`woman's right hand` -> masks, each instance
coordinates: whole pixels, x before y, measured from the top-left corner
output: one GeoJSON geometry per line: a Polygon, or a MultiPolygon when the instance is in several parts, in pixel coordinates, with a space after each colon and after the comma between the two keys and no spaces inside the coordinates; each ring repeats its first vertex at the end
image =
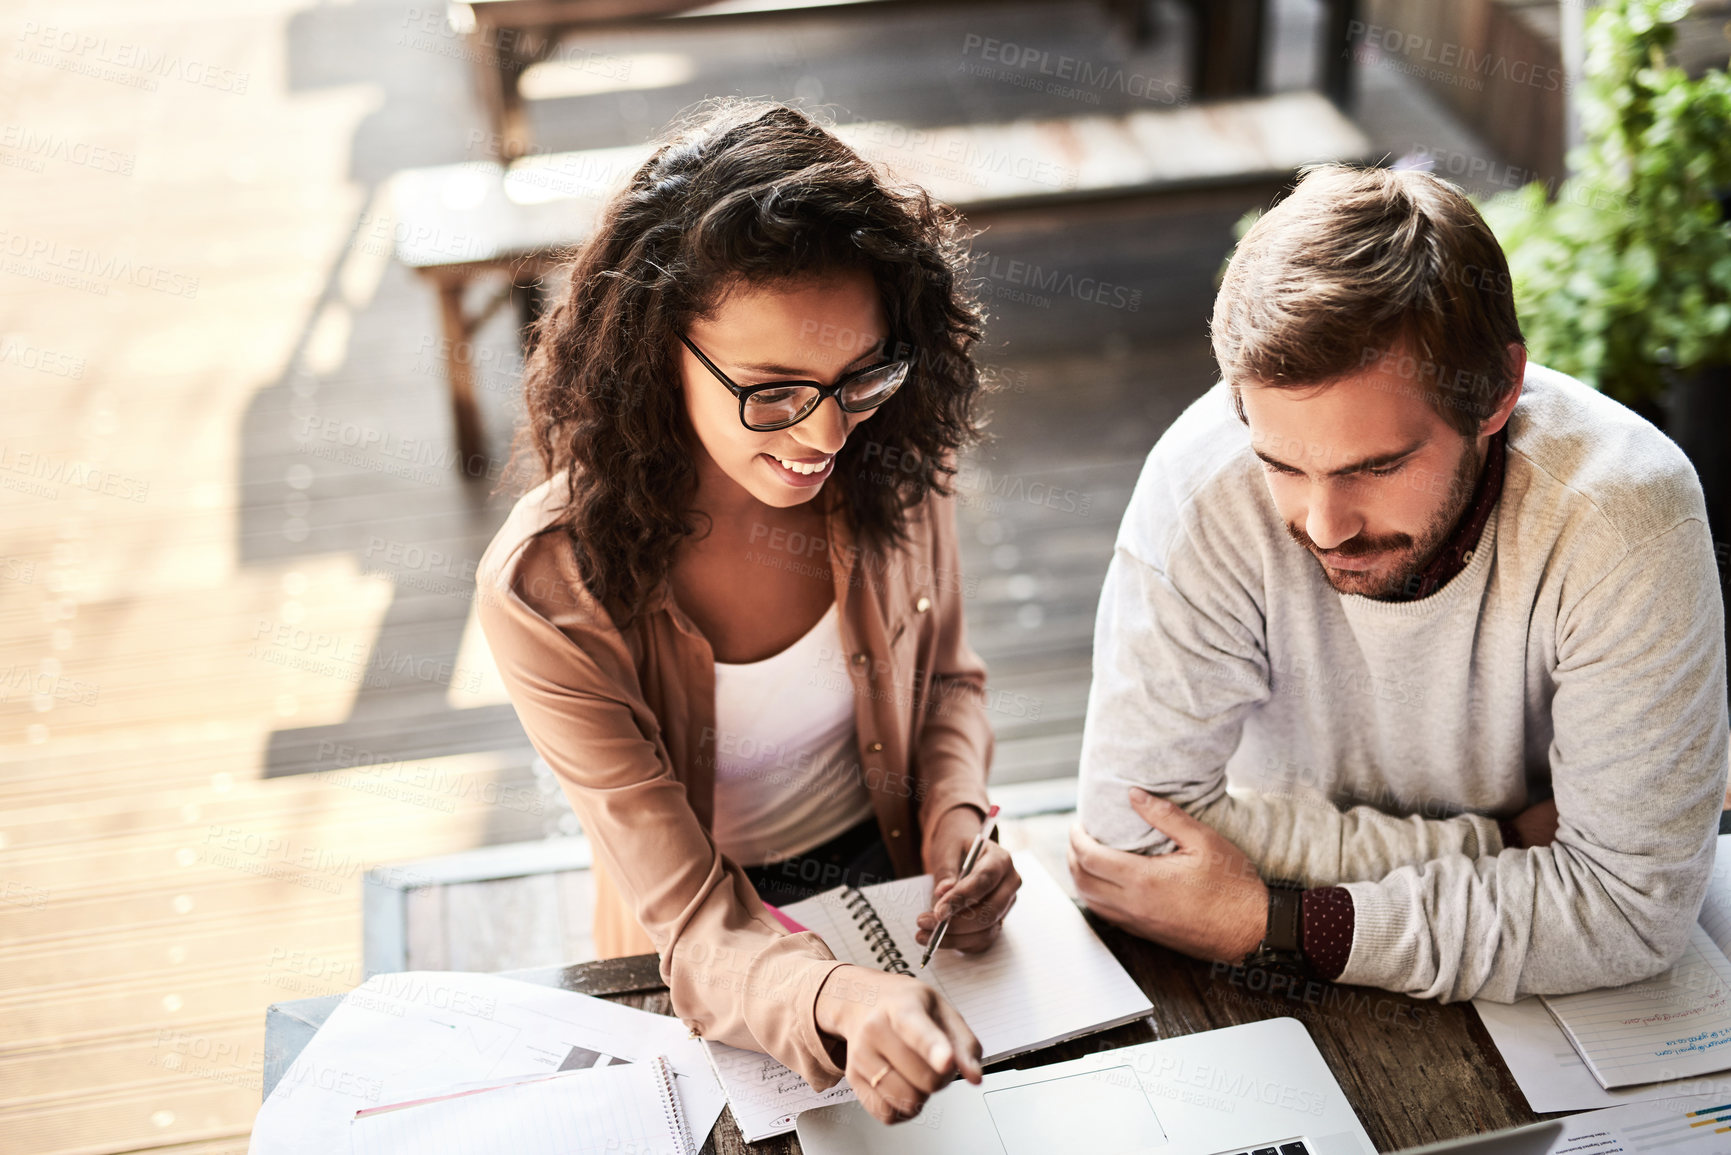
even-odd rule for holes
{"type": "Polygon", "coordinates": [[[959,1013],[937,991],[913,978],[846,964],[833,970],[820,988],[816,1004],[816,1023],[821,1032],[846,1043],[846,1074],[859,1101],[874,1117],[887,1124],[917,1116],[929,1096],[949,1083],[957,1073],[976,1085],[982,1078],[980,1044],[959,1013]]]}

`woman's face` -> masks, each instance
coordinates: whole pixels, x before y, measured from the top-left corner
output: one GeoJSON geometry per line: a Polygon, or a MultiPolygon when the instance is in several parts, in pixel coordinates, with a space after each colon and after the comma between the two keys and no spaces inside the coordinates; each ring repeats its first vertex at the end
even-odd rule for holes
{"type": "MultiPolygon", "coordinates": [[[[807,380],[826,384],[880,359],[887,328],[875,283],[868,272],[855,270],[765,287],[742,286],[727,294],[708,317],[692,321],[685,335],[730,379],[741,387],[781,380],[807,380]]],[[[788,507],[811,501],[834,471],[834,459],[853,430],[872,413],[843,413],[836,398],[828,398],[796,425],[771,432],[752,432],[741,423],[739,399],[682,343],[676,343],[687,413],[699,444],[697,464],[701,494],[709,500],[748,495],[769,506],[788,507]]]]}

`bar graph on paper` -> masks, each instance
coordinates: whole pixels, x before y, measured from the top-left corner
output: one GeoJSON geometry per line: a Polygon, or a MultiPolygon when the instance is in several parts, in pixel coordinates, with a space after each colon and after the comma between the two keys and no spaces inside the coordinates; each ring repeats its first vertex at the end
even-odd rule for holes
{"type": "Polygon", "coordinates": [[[1627,1150],[1638,1153],[1665,1151],[1731,1151],[1731,1110],[1731,1100],[1684,1111],[1670,1111],[1656,1119],[1617,1128],[1627,1150]]]}

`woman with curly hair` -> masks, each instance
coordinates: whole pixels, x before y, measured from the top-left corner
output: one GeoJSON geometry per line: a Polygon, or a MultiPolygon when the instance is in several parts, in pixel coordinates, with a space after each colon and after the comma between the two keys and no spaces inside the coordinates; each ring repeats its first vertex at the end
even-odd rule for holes
{"type": "Polygon", "coordinates": [[[865,1107],[886,1121],[909,1117],[955,1073],[979,1081],[979,1042],[940,994],[913,978],[839,963],[815,933],[791,932],[771,906],[837,886],[933,872],[934,908],[917,917],[923,944],[940,918],[954,916],[943,946],[978,951],[992,942],[1021,882],[1005,850],[989,842],[974,871],[958,882],[959,863],[984,822],[992,735],[984,710],[984,668],[965,642],[953,507],[947,487],[956,451],[977,437],[979,311],[965,287],[966,254],[954,213],[917,192],[889,188],[866,162],[805,115],[780,105],[734,102],[711,108],[661,147],[608,206],[571,270],[570,287],[539,322],[526,375],[527,432],[542,482],[519,501],[480,563],[479,618],[527,735],[558,776],[595,850],[595,944],[603,958],[656,950],[677,1013],[704,1037],[772,1054],[822,1089],[846,1074],[865,1107]]]}

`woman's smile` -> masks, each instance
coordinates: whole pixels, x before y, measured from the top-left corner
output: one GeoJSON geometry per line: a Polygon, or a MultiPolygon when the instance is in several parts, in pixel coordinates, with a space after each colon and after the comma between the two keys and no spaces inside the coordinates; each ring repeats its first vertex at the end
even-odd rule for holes
{"type": "Polygon", "coordinates": [[[763,452],[759,456],[783,483],[798,487],[806,487],[820,485],[833,472],[834,455],[793,458],[785,458],[763,452]]]}

